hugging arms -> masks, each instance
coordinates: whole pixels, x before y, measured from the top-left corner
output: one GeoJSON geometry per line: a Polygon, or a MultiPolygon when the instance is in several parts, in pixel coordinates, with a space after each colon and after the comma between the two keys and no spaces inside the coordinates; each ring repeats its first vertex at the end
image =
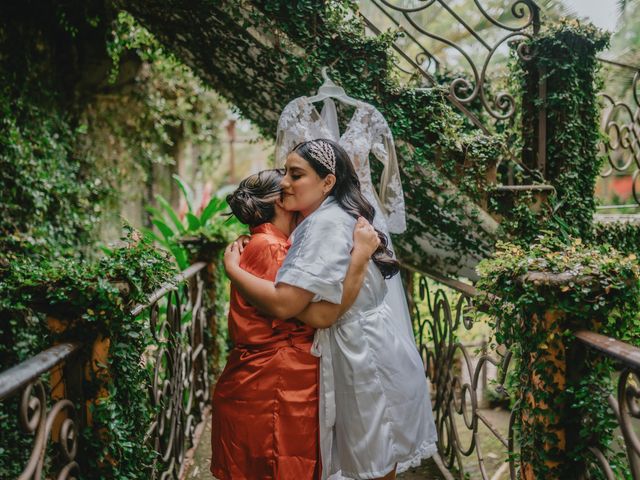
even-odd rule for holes
{"type": "Polygon", "coordinates": [[[357,296],[364,280],[370,258],[379,245],[379,238],[369,222],[363,218],[359,218],[354,229],[354,244],[351,254],[351,262],[344,280],[342,298],[340,304],[323,301],[313,302],[314,293],[304,289],[284,283],[275,283],[251,274],[240,267],[240,242],[236,241],[229,245],[225,251],[224,262],[228,276],[243,297],[263,314],[277,318],[295,318],[314,328],[328,328],[351,307],[357,296]]]}

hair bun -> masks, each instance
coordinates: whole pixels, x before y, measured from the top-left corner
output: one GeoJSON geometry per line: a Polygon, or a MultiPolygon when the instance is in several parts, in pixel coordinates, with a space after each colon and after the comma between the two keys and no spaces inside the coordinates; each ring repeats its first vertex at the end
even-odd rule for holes
{"type": "Polygon", "coordinates": [[[250,176],[243,180],[233,193],[227,195],[227,202],[233,213],[241,222],[250,226],[256,226],[272,219],[275,213],[275,199],[279,194],[280,189],[279,185],[283,175],[279,172],[275,170],[266,170],[250,176]]]}

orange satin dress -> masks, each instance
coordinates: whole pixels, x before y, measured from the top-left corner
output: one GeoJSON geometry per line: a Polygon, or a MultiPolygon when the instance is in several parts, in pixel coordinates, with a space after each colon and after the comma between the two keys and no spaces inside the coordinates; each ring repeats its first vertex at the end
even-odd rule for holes
{"type": "MultiPolygon", "coordinates": [[[[310,354],[314,329],[294,320],[282,320],[265,317],[243,299],[232,286],[228,320],[229,332],[235,346],[230,353],[227,364],[217,383],[213,396],[211,473],[220,480],[311,480],[319,478],[320,469],[318,437],[318,359],[310,354]]],[[[261,278],[274,280],[290,246],[287,237],[272,224],[266,223],[251,229],[252,236],[241,256],[240,267],[261,278]]]]}

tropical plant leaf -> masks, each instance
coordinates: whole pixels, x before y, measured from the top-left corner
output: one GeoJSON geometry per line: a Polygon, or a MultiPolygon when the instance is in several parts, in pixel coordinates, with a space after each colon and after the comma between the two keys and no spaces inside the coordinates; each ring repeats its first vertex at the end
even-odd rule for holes
{"type": "Polygon", "coordinates": [[[152,222],[158,229],[161,233],[166,241],[170,241],[170,240],[174,235],[174,231],[163,221],[159,219],[153,219],[152,222]]]}
{"type": "Polygon", "coordinates": [[[158,243],[165,246],[165,247],[168,245],[165,239],[157,235],[153,230],[146,228],[142,228],[142,232],[145,238],[149,239],[158,243]]]}
{"type": "Polygon", "coordinates": [[[176,244],[172,244],[168,247],[176,259],[179,268],[182,270],[186,269],[189,265],[187,254],[183,247],[176,244]]]}
{"type": "Polygon", "coordinates": [[[199,229],[201,225],[201,224],[200,220],[196,216],[189,212],[186,213],[186,218],[188,222],[189,230],[194,231],[199,229]]]}
{"type": "Polygon", "coordinates": [[[179,175],[173,173],[172,177],[177,183],[184,196],[188,207],[188,211],[193,214],[193,195],[190,189],[186,183],[181,179],[179,175]]]}
{"type": "Polygon", "coordinates": [[[168,215],[180,233],[185,233],[186,229],[180,220],[177,214],[173,209],[169,203],[165,198],[158,194],[156,195],[156,199],[160,205],[168,215]]]}
{"type": "Polygon", "coordinates": [[[212,197],[200,216],[200,221],[202,225],[205,225],[214,214],[224,211],[226,209],[227,205],[226,201],[222,198],[214,196],[212,197]]]}
{"type": "Polygon", "coordinates": [[[163,213],[160,209],[147,205],[146,207],[145,205],[145,210],[153,216],[154,216],[160,219],[164,219],[165,218],[163,213]]]}

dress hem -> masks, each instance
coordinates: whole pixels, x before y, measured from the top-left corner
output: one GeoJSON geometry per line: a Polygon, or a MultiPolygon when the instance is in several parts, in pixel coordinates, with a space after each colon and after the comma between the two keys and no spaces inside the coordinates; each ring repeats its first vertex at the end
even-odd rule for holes
{"type": "MultiPolygon", "coordinates": [[[[422,460],[433,457],[437,452],[437,444],[424,441],[417,451],[408,458],[397,462],[396,475],[400,474],[411,468],[420,466],[422,460]]],[[[350,472],[340,472],[340,476],[336,477],[336,480],[362,480],[383,477],[389,473],[393,467],[391,467],[385,471],[367,472],[366,473],[354,474],[350,472]]]]}

